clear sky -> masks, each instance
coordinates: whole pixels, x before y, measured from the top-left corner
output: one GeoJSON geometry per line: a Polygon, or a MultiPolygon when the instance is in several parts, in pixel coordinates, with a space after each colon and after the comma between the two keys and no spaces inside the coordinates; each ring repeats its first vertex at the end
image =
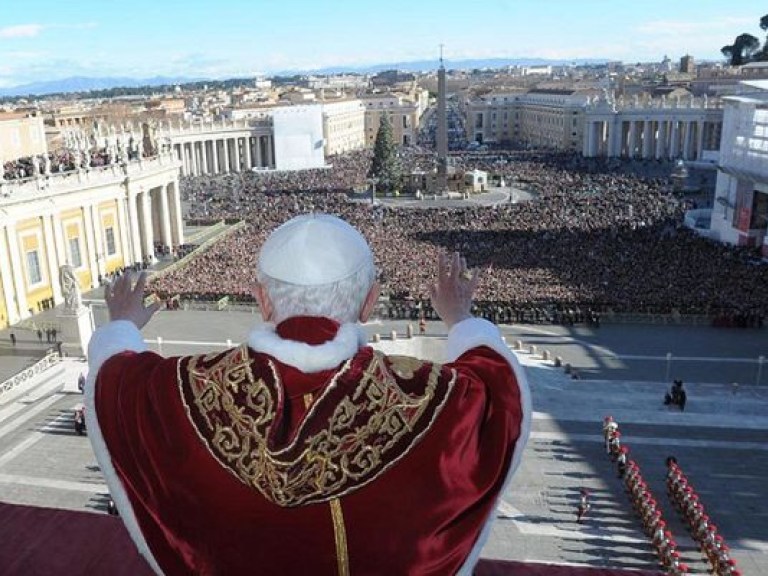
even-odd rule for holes
{"type": "Polygon", "coordinates": [[[0,87],[77,75],[147,77],[162,75],[216,78],[338,65],[360,65],[436,58],[439,44],[444,43],[446,61],[478,57],[602,58],[627,62],[660,61],[666,53],[674,60],[688,52],[698,60],[722,58],[718,50],[744,31],[765,39],[758,20],[768,12],[766,1],[680,0],[287,0],[55,0],[4,0],[0,12],[0,87]]]}

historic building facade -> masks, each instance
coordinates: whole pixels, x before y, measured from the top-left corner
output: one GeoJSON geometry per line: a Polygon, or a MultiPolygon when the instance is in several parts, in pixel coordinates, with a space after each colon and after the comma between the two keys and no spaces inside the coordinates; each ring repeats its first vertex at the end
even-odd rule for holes
{"type": "Polygon", "coordinates": [[[479,99],[464,103],[467,117],[466,132],[467,139],[482,144],[515,145],[523,145],[573,151],[581,149],[584,110],[590,95],[572,90],[540,90],[527,92],[507,92],[491,93],[479,99]]]}
{"type": "Polygon", "coordinates": [[[721,103],[704,98],[698,99],[635,98],[628,102],[603,97],[590,101],[585,108],[583,120],[583,156],[588,157],[618,157],[639,159],[702,160],[708,151],[715,152],[719,149],[723,119],[721,103]]]}
{"type": "Polygon", "coordinates": [[[153,261],[158,244],[171,247],[184,244],[184,237],[178,179],[180,163],[168,152],[154,157],[101,167],[59,173],[0,183],[0,327],[13,324],[49,306],[62,302],[59,274],[60,267],[68,263],[73,267],[82,290],[89,290],[98,286],[101,278],[116,270],[133,264],[153,261]]]}
{"type": "Polygon", "coordinates": [[[243,171],[255,168],[271,169],[275,167],[275,152],[272,119],[267,116],[246,119],[217,121],[215,122],[166,124],[160,131],[161,136],[168,140],[177,157],[181,162],[181,173],[185,176],[197,176],[205,174],[218,174],[243,171]]]}
{"type": "Polygon", "coordinates": [[[360,97],[365,107],[365,140],[367,146],[373,147],[380,123],[381,116],[386,113],[392,126],[393,139],[396,144],[403,146],[409,146],[415,143],[419,128],[420,120],[424,110],[420,100],[407,98],[398,94],[376,94],[360,97]]]}
{"type": "Polygon", "coordinates": [[[322,106],[324,149],[326,155],[332,155],[366,148],[365,123],[366,108],[359,99],[345,99],[337,101],[323,101],[322,106]]]}
{"type": "Polygon", "coordinates": [[[630,101],[618,100],[606,94],[600,97],[589,91],[559,90],[537,90],[524,93],[519,92],[493,93],[465,103],[467,140],[482,144],[519,145],[578,152],[587,157],[615,157],[653,159],[673,159],[698,160],[704,157],[706,151],[716,151],[719,147],[723,113],[719,104],[707,98],[678,100],[635,98],[630,101]]]}
{"type": "Polygon", "coordinates": [[[45,153],[47,149],[43,119],[41,113],[13,112],[0,113],[0,167],[5,162],[15,160],[22,157],[45,153]]]}

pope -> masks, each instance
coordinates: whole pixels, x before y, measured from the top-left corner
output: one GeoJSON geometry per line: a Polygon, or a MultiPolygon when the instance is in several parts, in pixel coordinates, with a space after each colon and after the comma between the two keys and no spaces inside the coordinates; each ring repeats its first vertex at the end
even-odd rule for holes
{"type": "Polygon", "coordinates": [[[431,303],[448,329],[444,363],[384,354],[367,346],[359,323],[367,321],[380,292],[372,253],[362,234],[338,217],[316,214],[295,217],[273,231],[261,249],[253,287],[264,320],[239,347],[207,354],[166,358],[147,350],[140,332],[159,307],[144,304],[145,277],[124,276],[104,288],[110,321],[95,332],[90,344],[86,399],[89,436],[121,518],[142,555],[157,574],[417,574],[421,575],[470,574],[490,531],[495,507],[519,464],[530,427],[530,399],[524,373],[492,323],[471,316],[472,297],[481,279],[458,254],[440,254],[431,303]]]}

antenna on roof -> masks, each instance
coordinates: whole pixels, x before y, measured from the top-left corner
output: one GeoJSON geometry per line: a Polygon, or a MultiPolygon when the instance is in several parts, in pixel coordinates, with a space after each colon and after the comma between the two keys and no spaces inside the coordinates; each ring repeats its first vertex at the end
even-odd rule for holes
{"type": "Polygon", "coordinates": [[[440,65],[442,68],[443,64],[443,50],[444,44],[440,43],[442,44],[439,44],[440,56],[440,65]]]}

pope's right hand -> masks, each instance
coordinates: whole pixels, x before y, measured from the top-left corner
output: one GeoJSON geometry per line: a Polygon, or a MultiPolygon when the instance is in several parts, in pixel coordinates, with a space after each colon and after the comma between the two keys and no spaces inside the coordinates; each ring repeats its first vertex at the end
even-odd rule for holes
{"type": "Polygon", "coordinates": [[[146,272],[142,272],[133,287],[134,273],[125,273],[105,287],[104,295],[111,321],[120,320],[127,320],[133,322],[139,330],[144,327],[163,303],[159,300],[146,307],[144,303],[144,290],[147,278],[146,272]]]}
{"type": "Polygon", "coordinates": [[[437,257],[438,275],[436,283],[430,288],[432,305],[449,329],[458,322],[471,317],[471,309],[474,293],[479,283],[480,275],[478,270],[472,271],[467,269],[466,260],[457,251],[450,255],[442,251],[437,257]]]}

